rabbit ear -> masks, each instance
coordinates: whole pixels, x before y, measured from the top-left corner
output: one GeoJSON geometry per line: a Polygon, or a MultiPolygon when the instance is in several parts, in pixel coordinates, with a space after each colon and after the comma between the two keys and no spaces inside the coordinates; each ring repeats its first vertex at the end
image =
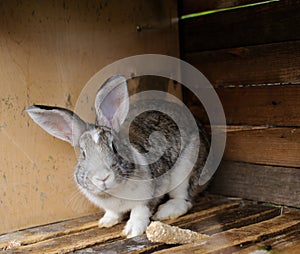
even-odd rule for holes
{"type": "Polygon", "coordinates": [[[101,87],[98,92],[96,96],[95,102],[95,106],[97,118],[96,123],[98,125],[103,125],[113,129],[117,131],[122,123],[123,123],[128,113],[129,107],[129,98],[128,94],[126,78],[120,75],[116,75],[108,79],[101,87]]]}
{"type": "Polygon", "coordinates": [[[73,146],[79,146],[79,139],[83,132],[87,130],[88,124],[81,119],[74,113],[66,109],[56,107],[52,107],[39,105],[35,105],[30,107],[26,108],[26,110],[29,115],[34,121],[36,123],[42,128],[46,131],[53,136],[68,142],[73,146]]]}

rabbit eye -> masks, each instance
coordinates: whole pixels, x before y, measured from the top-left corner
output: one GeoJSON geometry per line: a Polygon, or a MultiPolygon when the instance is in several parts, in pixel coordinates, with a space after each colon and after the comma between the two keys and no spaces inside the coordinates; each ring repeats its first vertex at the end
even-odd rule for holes
{"type": "Polygon", "coordinates": [[[86,152],[83,150],[81,150],[82,155],[85,160],[86,157],[86,152]]]}
{"type": "Polygon", "coordinates": [[[117,154],[117,150],[116,147],[112,141],[112,148],[114,153],[117,154]]]}

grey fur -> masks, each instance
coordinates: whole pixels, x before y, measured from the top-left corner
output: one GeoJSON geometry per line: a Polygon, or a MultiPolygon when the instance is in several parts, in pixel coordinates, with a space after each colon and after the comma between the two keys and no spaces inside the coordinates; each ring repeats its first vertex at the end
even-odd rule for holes
{"type": "MultiPolygon", "coordinates": [[[[109,96],[113,97],[122,95],[122,100],[128,96],[124,77],[118,76],[109,79],[98,92],[96,102],[97,121],[95,125],[83,122],[75,113],[68,110],[55,107],[43,106],[30,106],[27,111],[34,121],[51,134],[68,142],[75,146],[79,146],[81,151],[74,173],[74,179],[80,189],[92,202],[108,211],[120,208],[115,214],[123,213],[138,208],[148,207],[151,215],[157,205],[166,197],[160,194],[165,191],[173,173],[173,167],[181,151],[188,151],[186,147],[182,147],[182,135],[186,135],[185,139],[190,143],[193,143],[195,133],[181,133],[176,123],[167,115],[158,111],[147,111],[137,116],[131,123],[129,130],[129,139],[133,149],[123,141],[124,134],[122,128],[124,121],[124,116],[128,111],[128,104],[121,107],[123,115],[114,116],[108,108],[109,118],[105,119],[109,96]],[[163,154],[158,160],[145,166],[140,163],[143,158],[136,156],[134,151],[144,154],[148,153],[154,142],[157,148],[153,155],[163,154]],[[151,198],[138,201],[127,201],[115,195],[123,191],[133,193],[141,191],[149,194],[151,198]],[[150,137],[153,132],[161,132],[170,146],[163,152],[163,142],[159,136],[150,137]],[[142,180],[153,180],[144,185],[128,185],[129,179],[142,180]],[[75,130],[77,135],[65,137],[62,128],[69,123],[68,131],[75,130]],[[114,82],[113,89],[118,90],[115,96],[112,92],[107,92],[110,82],[114,82]],[[135,163],[127,159],[135,157],[135,163]],[[95,182],[102,183],[101,188],[95,182]],[[110,202],[119,204],[110,206],[110,202]],[[58,127],[60,120],[64,123],[58,127]],[[128,155],[130,157],[124,157],[120,154],[128,155]],[[101,93],[105,90],[105,96],[101,93]],[[105,177],[109,178],[106,183],[105,177]],[[51,122],[54,116],[55,121],[51,122]]],[[[174,192],[170,195],[171,199],[179,199],[186,204],[178,216],[190,208],[196,195],[203,189],[199,185],[199,178],[209,152],[209,139],[203,127],[198,123],[200,142],[200,146],[197,160],[189,176],[187,187],[183,189],[182,195],[174,192]]],[[[146,215],[140,230],[130,224],[125,229],[125,233],[132,236],[142,233],[148,223],[146,215]]],[[[180,106],[170,103],[168,107],[175,112],[181,110],[180,106]]],[[[117,108],[118,104],[113,107],[117,108]]]]}

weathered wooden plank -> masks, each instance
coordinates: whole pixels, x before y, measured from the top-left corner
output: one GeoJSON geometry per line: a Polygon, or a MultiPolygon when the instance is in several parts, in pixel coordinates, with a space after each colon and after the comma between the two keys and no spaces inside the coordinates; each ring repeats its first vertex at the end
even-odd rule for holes
{"type": "Polygon", "coordinates": [[[202,0],[190,0],[188,1],[179,1],[179,11],[180,15],[184,15],[194,13],[206,11],[233,7],[250,4],[261,2],[264,2],[264,0],[212,0],[208,1],[202,0]]]}
{"type": "Polygon", "coordinates": [[[211,192],[229,196],[233,196],[256,200],[261,201],[277,203],[296,207],[300,207],[300,170],[295,168],[277,167],[257,165],[252,164],[228,161],[223,161],[217,172],[210,188],[211,192]]]}
{"type": "MultiPolygon", "coordinates": [[[[167,223],[178,226],[182,228],[188,228],[202,233],[211,234],[224,230],[247,225],[272,218],[277,216],[281,213],[279,208],[274,208],[258,205],[254,205],[248,202],[243,203],[243,201],[232,201],[219,206],[212,207],[213,210],[207,209],[193,212],[186,215],[175,220],[168,220],[167,223]]],[[[112,243],[96,245],[89,248],[89,253],[96,253],[100,251],[109,253],[114,251],[118,253],[127,253],[134,250],[134,253],[139,253],[152,252],[163,249],[167,249],[173,246],[162,244],[154,244],[149,242],[145,236],[140,236],[132,239],[121,239],[112,243]]],[[[82,250],[75,253],[84,253],[82,250]]]]}
{"type": "Polygon", "coordinates": [[[210,235],[233,228],[237,228],[256,223],[275,217],[280,215],[280,208],[261,206],[245,205],[245,207],[241,207],[234,209],[226,209],[219,213],[211,217],[203,219],[200,218],[188,223],[177,225],[179,226],[210,235]]]}
{"type": "Polygon", "coordinates": [[[219,233],[214,235],[209,238],[205,244],[201,245],[197,245],[193,244],[183,245],[169,249],[164,250],[156,252],[160,254],[167,253],[179,253],[183,254],[188,253],[197,253],[201,254],[210,253],[227,253],[226,249],[230,248],[231,250],[235,247],[236,252],[240,250],[240,245],[252,243],[256,243],[268,238],[273,237],[282,233],[291,231],[292,228],[300,227],[300,218],[299,213],[288,212],[281,216],[265,221],[255,224],[239,228],[236,228],[219,233]]]}
{"type": "MultiPolygon", "coordinates": [[[[226,145],[225,150],[223,155],[223,159],[227,160],[251,163],[269,165],[291,167],[299,167],[300,165],[299,151],[300,147],[300,129],[292,127],[284,127],[280,128],[264,126],[227,126],[222,128],[218,126],[214,126],[210,128],[215,128],[218,134],[218,128],[222,129],[219,131],[224,131],[223,128],[226,128],[227,134],[226,145]]],[[[208,127],[208,133],[210,130],[209,125],[208,127]]]]}
{"type": "Polygon", "coordinates": [[[73,253],[75,254],[79,254],[92,253],[96,254],[97,253],[116,253],[120,254],[133,253],[144,253],[148,251],[152,251],[159,248],[163,248],[163,244],[153,243],[150,242],[145,235],[140,236],[129,239],[120,239],[120,240],[105,244],[96,245],[92,246],[87,249],[78,250],[73,253]]]}
{"type": "MultiPolygon", "coordinates": [[[[209,242],[207,248],[211,251],[219,248],[221,237],[218,235],[223,233],[214,234],[221,230],[228,230],[224,233],[233,231],[235,232],[230,234],[228,239],[223,238],[223,243],[227,242],[226,248],[237,246],[236,241],[247,242],[251,239],[253,230],[246,228],[254,226],[244,226],[251,224],[265,221],[278,216],[280,212],[280,208],[257,205],[247,201],[239,200],[233,200],[211,196],[199,199],[193,210],[188,214],[180,218],[173,220],[173,224],[177,224],[181,227],[188,227],[195,230],[199,230],[216,235],[211,236],[212,241],[209,242]],[[243,230],[238,231],[241,226],[243,230]]],[[[162,244],[156,244],[150,243],[144,235],[130,239],[124,239],[120,233],[124,223],[109,229],[102,229],[92,226],[83,226],[81,230],[69,230],[73,223],[74,228],[78,227],[77,222],[74,221],[65,223],[68,227],[69,233],[65,235],[61,234],[49,239],[41,239],[41,241],[21,247],[15,250],[7,250],[6,253],[66,253],[75,251],[75,253],[96,253],[113,251],[119,253],[142,253],[163,250],[173,251],[173,246],[162,244]]],[[[95,223],[92,215],[91,217],[83,219],[85,225],[89,223],[95,223]],[[89,222],[90,218],[93,222],[89,222]]],[[[277,235],[278,230],[270,230],[266,236],[277,235]]],[[[47,229],[51,232],[55,231],[55,225],[49,225],[47,229]]],[[[286,231],[290,224],[284,224],[281,231],[286,231]]],[[[64,225],[60,223],[58,231],[66,232],[66,230],[61,228],[64,225]]],[[[184,248],[188,251],[189,244],[184,248]]],[[[44,232],[46,227],[41,227],[44,232]]],[[[265,233],[260,237],[266,237],[265,233]]],[[[293,219],[290,216],[289,220],[293,219]]],[[[172,222],[171,219],[168,223],[172,222]]]]}
{"type": "Polygon", "coordinates": [[[61,236],[75,233],[97,227],[98,223],[98,219],[104,214],[95,214],[97,215],[92,215],[78,218],[48,225],[35,227],[2,235],[0,237],[0,250],[4,249],[8,246],[11,241],[16,241],[23,245],[28,245],[36,243],[61,236]]]}
{"type": "MultiPolygon", "coordinates": [[[[33,104],[42,104],[62,106],[72,110],[83,111],[82,119],[94,121],[95,117],[92,108],[94,95],[87,96],[84,101],[80,99],[80,94],[87,88],[86,84],[94,74],[118,60],[135,55],[150,53],[178,56],[179,51],[177,22],[171,22],[171,18],[177,18],[177,0],[155,0],[144,1],[136,0],[113,0],[65,1],[59,0],[47,1],[31,0],[27,1],[11,0],[0,2],[0,85],[1,89],[0,110],[0,234],[16,230],[87,215],[99,211],[91,204],[78,199],[79,193],[72,176],[76,158],[73,148],[66,143],[52,137],[40,129],[24,112],[24,108],[33,104]],[[137,31],[137,25],[156,28],[137,31]]],[[[179,89],[171,89],[178,95],[179,89]]],[[[137,71],[133,66],[132,70],[133,74],[137,71]]],[[[134,82],[130,86],[130,90],[136,90],[132,86],[134,82]]]]}
{"type": "MultiPolygon", "coordinates": [[[[69,235],[85,233],[85,232],[91,229],[98,231],[97,226],[98,220],[103,214],[97,214],[93,215],[52,224],[28,229],[7,234],[0,236],[0,250],[6,248],[11,241],[17,241],[22,247],[22,251],[29,251],[31,245],[37,248],[44,245],[58,245],[65,242],[56,239],[65,239],[69,235]]],[[[234,202],[230,200],[207,196],[209,197],[199,197],[196,203],[190,213],[186,215],[186,219],[191,220],[194,216],[193,212],[197,211],[199,216],[208,216],[215,213],[220,210],[239,206],[239,202],[234,202]]],[[[108,239],[104,234],[97,238],[95,243],[104,242],[108,239]]],[[[115,230],[120,236],[122,229],[118,227],[110,230],[115,230]]],[[[108,231],[104,229],[100,229],[99,234],[108,231]]],[[[90,244],[91,242],[85,243],[84,244],[90,244]]],[[[182,218],[178,218],[175,222],[182,218]]]]}
{"type": "Polygon", "coordinates": [[[227,134],[226,146],[223,158],[226,160],[231,160],[236,161],[279,166],[298,167],[300,166],[300,159],[299,155],[300,147],[300,129],[296,128],[271,128],[257,129],[253,129],[229,132],[227,134]]]}
{"type": "Polygon", "coordinates": [[[281,253],[283,252],[288,254],[293,253],[299,253],[300,247],[300,224],[299,226],[289,232],[285,232],[264,241],[241,250],[237,253],[242,254],[247,254],[260,250],[269,250],[270,254],[281,253]]]}
{"type": "Polygon", "coordinates": [[[86,248],[89,246],[99,243],[102,243],[118,239],[122,236],[121,232],[124,225],[123,223],[110,228],[103,228],[101,229],[97,227],[75,233],[70,234],[55,238],[52,238],[47,240],[24,246],[20,247],[16,250],[22,253],[32,253],[36,254],[41,253],[67,253],[76,250],[86,248]]]}
{"type": "Polygon", "coordinates": [[[300,41],[291,41],[289,42],[285,42],[253,46],[217,50],[183,54],[183,59],[198,68],[209,80],[215,87],[220,86],[232,86],[260,84],[285,83],[300,82],[300,41]]]}
{"type": "MultiPolygon", "coordinates": [[[[289,254],[299,254],[300,247],[300,243],[298,241],[298,243],[292,246],[285,249],[284,252],[284,253],[289,254]]],[[[272,254],[276,254],[276,252],[275,252],[272,254]]]]}
{"type": "Polygon", "coordinates": [[[235,227],[239,227],[247,225],[257,221],[264,220],[269,218],[274,217],[280,214],[280,210],[277,208],[272,208],[264,206],[258,205],[248,204],[241,202],[234,202],[230,204],[232,205],[226,204],[214,208],[218,208],[218,210],[216,209],[212,212],[208,211],[204,211],[194,212],[189,215],[173,220],[168,220],[168,223],[177,226],[190,229],[199,232],[208,234],[212,234],[220,231],[235,227]]]}
{"type": "MultiPolygon", "coordinates": [[[[80,229],[75,222],[66,224],[69,228],[67,230],[63,228],[63,224],[53,225],[48,225],[48,231],[53,232],[57,226],[60,233],[47,238],[40,238],[41,233],[46,231],[46,227],[41,227],[40,234],[37,228],[36,233],[36,241],[28,242],[24,247],[23,245],[17,249],[11,251],[14,253],[19,252],[24,253],[28,252],[33,253],[66,253],[71,251],[80,250],[76,253],[85,253],[83,250],[96,253],[100,251],[117,251],[117,253],[126,253],[133,250],[142,252],[146,251],[151,251],[171,247],[163,244],[154,244],[149,242],[145,236],[141,236],[131,239],[125,239],[121,235],[121,231],[124,223],[109,229],[100,229],[95,225],[95,221],[90,222],[86,221],[80,229]],[[73,223],[74,228],[71,231],[70,229],[73,223]],[[89,223],[94,225],[88,227],[89,223]]],[[[186,215],[176,219],[167,221],[167,222],[182,227],[191,228],[195,230],[201,230],[210,234],[235,227],[239,227],[278,216],[280,212],[280,208],[269,207],[253,204],[250,202],[239,200],[232,200],[225,198],[221,198],[214,196],[207,198],[207,197],[199,199],[196,206],[186,215]]],[[[25,244],[26,242],[21,239],[20,243],[25,244]]],[[[95,220],[92,216],[90,219],[95,220]]]]}
{"type": "Polygon", "coordinates": [[[277,42],[280,42],[300,39],[300,30],[298,29],[300,25],[300,0],[283,0],[264,5],[218,13],[211,15],[207,15],[191,19],[182,20],[180,24],[182,52],[193,52],[216,49],[229,48],[277,42]]]}
{"type": "MultiPolygon", "coordinates": [[[[173,220],[173,224],[176,224],[182,227],[187,227],[204,231],[208,233],[213,233],[205,249],[214,250],[221,248],[231,248],[245,242],[251,241],[258,229],[252,229],[253,225],[249,226],[244,226],[251,224],[260,225],[259,221],[269,222],[274,218],[280,218],[283,216],[278,216],[280,212],[280,208],[256,205],[248,201],[238,200],[232,200],[225,198],[221,198],[214,196],[210,196],[199,199],[192,212],[180,218],[173,220]],[[216,234],[214,234],[222,229],[227,231],[216,234]]],[[[124,223],[109,229],[100,229],[94,226],[84,228],[79,231],[70,231],[70,233],[65,235],[57,235],[56,237],[39,242],[22,246],[18,249],[14,250],[7,250],[6,253],[74,253],[106,253],[113,251],[116,253],[141,253],[158,251],[163,250],[171,251],[175,250],[181,251],[183,247],[178,247],[174,249],[172,245],[158,244],[151,243],[144,235],[129,239],[123,238],[120,233],[124,223]]],[[[289,220],[294,219],[294,223],[288,223],[280,221],[281,229],[284,232],[293,226],[300,225],[299,220],[300,214],[297,218],[295,214],[288,212],[289,220]]],[[[258,242],[264,239],[278,234],[279,229],[272,229],[270,225],[270,229],[265,235],[263,231],[256,241],[258,242]]],[[[184,251],[196,251],[195,246],[188,245],[184,246],[184,251]]],[[[48,230],[52,232],[55,228],[55,225],[48,225],[48,230]]],[[[75,229],[77,224],[74,222],[65,224],[71,227],[71,223],[75,223],[75,229]]],[[[88,223],[87,217],[83,220],[88,223]]],[[[95,220],[92,216],[90,219],[95,220]]],[[[60,232],[62,226],[60,225],[60,232]]],[[[168,223],[172,222],[171,219],[168,223]]]]}
{"type": "MultiPolygon", "coordinates": [[[[299,119],[300,111],[300,85],[281,85],[277,86],[242,87],[228,88],[216,88],[216,91],[222,103],[226,118],[227,124],[234,125],[260,125],[283,126],[300,126],[300,117],[299,119]]],[[[205,110],[196,98],[189,93],[185,97],[185,101],[195,116],[202,120],[205,124],[209,123],[205,110]]]]}

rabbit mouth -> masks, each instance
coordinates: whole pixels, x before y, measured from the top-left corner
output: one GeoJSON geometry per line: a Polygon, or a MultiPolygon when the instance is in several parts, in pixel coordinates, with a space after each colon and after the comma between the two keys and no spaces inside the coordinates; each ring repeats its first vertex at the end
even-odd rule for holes
{"type": "Polygon", "coordinates": [[[100,195],[98,194],[104,193],[108,190],[110,189],[106,186],[106,184],[105,183],[100,186],[99,186],[91,181],[89,180],[87,184],[84,187],[88,190],[94,193],[95,194],[100,195]]]}
{"type": "Polygon", "coordinates": [[[92,181],[86,176],[82,178],[80,178],[76,177],[75,179],[78,186],[79,186],[87,191],[96,195],[103,193],[109,189],[106,184],[99,186],[92,181]]]}
{"type": "Polygon", "coordinates": [[[108,192],[109,189],[107,187],[105,188],[101,188],[97,186],[96,186],[93,184],[89,184],[82,187],[85,189],[89,192],[93,194],[103,198],[103,197],[107,197],[111,195],[108,192]]]}
{"type": "Polygon", "coordinates": [[[112,186],[111,187],[112,183],[111,181],[115,178],[112,175],[108,174],[107,176],[103,177],[103,179],[96,176],[92,176],[85,172],[80,171],[75,174],[75,182],[82,188],[96,195],[107,192],[112,186]],[[109,182],[107,181],[109,178],[109,182]]]}
{"type": "Polygon", "coordinates": [[[94,196],[96,196],[103,199],[110,198],[111,196],[107,191],[106,193],[107,188],[106,190],[101,190],[96,186],[92,184],[87,185],[86,183],[83,187],[83,185],[79,185],[79,189],[81,189],[81,190],[84,194],[88,196],[92,194],[94,196]]]}

